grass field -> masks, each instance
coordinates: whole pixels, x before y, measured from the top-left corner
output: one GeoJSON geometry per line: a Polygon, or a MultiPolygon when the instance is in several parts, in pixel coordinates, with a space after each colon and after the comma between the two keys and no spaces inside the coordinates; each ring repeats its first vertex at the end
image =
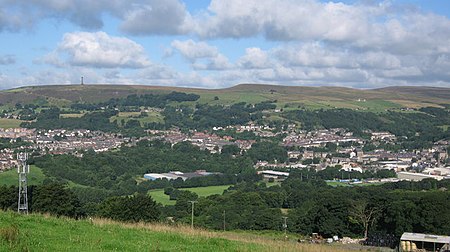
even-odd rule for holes
{"type": "Polygon", "coordinates": [[[161,114],[161,113],[154,111],[148,111],[150,112],[146,112],[148,116],[143,117],[139,117],[141,113],[142,112],[119,112],[119,114],[110,118],[110,122],[117,121],[120,126],[122,121],[126,122],[132,119],[137,120],[141,123],[141,126],[144,126],[145,123],[152,123],[150,122],[162,123],[164,122],[164,118],[161,114]]]}
{"type": "MultiPolygon", "coordinates": [[[[179,190],[186,190],[194,192],[200,197],[205,197],[216,194],[222,194],[224,190],[228,189],[231,185],[223,185],[219,186],[198,187],[194,188],[182,188],[179,190]]],[[[154,189],[156,190],[151,190],[148,192],[156,202],[160,203],[164,205],[173,205],[177,202],[173,200],[170,200],[168,195],[164,194],[164,190],[162,189],[154,189]]]]}
{"type": "MultiPolygon", "coordinates": [[[[277,236],[242,232],[223,232],[211,231],[183,226],[170,226],[156,223],[150,224],[139,223],[135,224],[120,223],[102,219],[82,220],[74,220],[61,217],[57,218],[44,215],[22,215],[12,212],[0,212],[0,251],[139,251],[265,251],[284,251],[323,252],[328,251],[333,252],[348,251],[344,245],[317,245],[296,243],[295,238],[284,242],[281,233],[277,236]]],[[[356,251],[367,251],[359,247],[356,251]]]]}
{"type": "Polygon", "coordinates": [[[197,194],[201,197],[205,197],[216,194],[222,194],[224,190],[228,189],[231,185],[222,185],[218,186],[211,186],[205,187],[187,188],[183,188],[179,190],[187,190],[193,192],[197,194]]]}
{"type": "Polygon", "coordinates": [[[14,119],[0,118],[0,128],[5,128],[3,129],[12,128],[17,128],[21,126],[19,125],[23,122],[22,120],[14,119]]]}
{"type": "MultiPolygon", "coordinates": [[[[18,178],[17,169],[15,168],[4,172],[0,173],[0,185],[5,185],[9,186],[13,185],[18,186],[18,178]]],[[[28,185],[34,185],[41,184],[45,177],[41,169],[31,164],[30,169],[30,173],[28,176],[28,185]]]]}
{"type": "Polygon", "coordinates": [[[60,114],[60,118],[79,118],[83,116],[85,114],[80,113],[78,114],[60,114]]]}
{"type": "Polygon", "coordinates": [[[164,189],[153,189],[155,190],[151,190],[147,193],[158,203],[160,203],[163,205],[173,205],[177,202],[174,200],[170,200],[168,195],[164,194],[164,189]]]}

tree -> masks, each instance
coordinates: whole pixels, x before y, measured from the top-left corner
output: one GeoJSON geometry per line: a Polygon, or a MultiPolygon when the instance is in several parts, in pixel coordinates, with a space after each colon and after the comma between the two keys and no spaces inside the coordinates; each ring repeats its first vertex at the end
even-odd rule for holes
{"type": "Polygon", "coordinates": [[[368,231],[371,226],[373,226],[374,223],[380,215],[381,211],[378,207],[369,206],[367,202],[365,201],[357,201],[352,204],[352,208],[350,209],[349,214],[350,222],[352,222],[358,224],[362,226],[364,230],[364,239],[367,239],[368,235],[368,231]]]}
{"type": "Polygon", "coordinates": [[[255,164],[258,160],[262,160],[270,162],[274,162],[276,161],[280,163],[284,163],[288,158],[287,155],[287,151],[281,146],[276,143],[272,142],[264,141],[263,142],[259,142],[252,145],[251,149],[247,151],[247,154],[253,161],[255,164]]]}
{"type": "Polygon", "coordinates": [[[63,184],[52,182],[50,183],[41,185],[36,187],[32,194],[32,202],[31,207],[32,211],[47,213],[53,214],[57,216],[66,216],[76,218],[80,217],[84,215],[80,202],[76,195],[70,190],[65,188],[63,184]]]}
{"type": "Polygon", "coordinates": [[[155,202],[151,197],[144,194],[135,194],[137,195],[122,197],[111,197],[106,200],[100,205],[99,209],[99,215],[103,217],[110,218],[114,220],[125,221],[137,222],[142,221],[146,222],[150,221],[154,221],[158,219],[160,215],[160,205],[155,202]]]}
{"type": "Polygon", "coordinates": [[[222,147],[222,149],[221,153],[227,155],[238,155],[240,152],[240,148],[236,145],[226,145],[222,147]]]}
{"type": "Polygon", "coordinates": [[[6,211],[4,210],[17,208],[17,200],[18,202],[17,195],[17,188],[16,186],[12,186],[8,187],[3,185],[1,186],[0,187],[0,209],[6,211]]]}

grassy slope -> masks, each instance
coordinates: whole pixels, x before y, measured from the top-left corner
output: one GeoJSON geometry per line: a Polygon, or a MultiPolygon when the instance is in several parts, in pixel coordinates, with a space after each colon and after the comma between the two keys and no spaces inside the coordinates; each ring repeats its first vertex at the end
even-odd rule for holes
{"type": "MultiPolygon", "coordinates": [[[[204,197],[215,194],[222,194],[224,190],[229,189],[227,188],[231,185],[223,185],[219,186],[198,187],[194,188],[183,188],[179,190],[188,190],[197,193],[199,197],[204,197]]],[[[149,193],[155,201],[160,203],[164,205],[173,205],[177,202],[173,200],[170,200],[168,195],[164,194],[164,190],[162,189],[157,189],[153,190],[150,190],[149,193]]]]}
{"type": "Polygon", "coordinates": [[[148,193],[155,201],[164,205],[173,205],[177,202],[176,201],[172,200],[170,200],[168,195],[164,194],[164,189],[153,189],[155,190],[150,190],[148,193]]]}
{"type": "Polygon", "coordinates": [[[39,215],[19,215],[14,212],[0,212],[0,251],[209,251],[302,251],[306,252],[315,251],[347,251],[343,246],[312,245],[300,244],[293,241],[282,242],[280,237],[276,238],[248,233],[240,232],[216,232],[199,229],[191,229],[185,226],[170,226],[159,224],[127,224],[97,219],[91,221],[85,220],[76,221],[64,218],[57,218],[39,215]]]}
{"type": "MultiPolygon", "coordinates": [[[[0,185],[6,185],[8,186],[13,185],[18,186],[18,176],[17,171],[16,169],[12,169],[5,172],[0,173],[0,185]]],[[[30,169],[30,173],[28,176],[28,185],[34,185],[41,184],[45,177],[41,169],[31,164],[30,169]]]]}
{"type": "Polygon", "coordinates": [[[111,98],[125,97],[131,94],[158,93],[166,93],[174,91],[200,94],[200,103],[217,104],[229,104],[239,102],[255,103],[270,100],[277,100],[278,107],[282,108],[287,104],[292,107],[304,106],[310,108],[330,108],[339,107],[361,109],[377,112],[390,108],[404,107],[439,106],[439,104],[450,104],[450,88],[410,87],[395,87],[380,89],[363,90],[340,87],[321,87],[287,86],[248,84],[242,84],[230,88],[220,89],[202,89],[154,86],[122,85],[68,85],[27,87],[11,90],[0,91],[0,104],[14,104],[18,101],[28,103],[42,100],[50,104],[66,104],[71,101],[95,102],[107,100],[111,98]],[[359,103],[358,99],[367,100],[359,103]],[[215,100],[216,95],[220,100],[215,100]]]}

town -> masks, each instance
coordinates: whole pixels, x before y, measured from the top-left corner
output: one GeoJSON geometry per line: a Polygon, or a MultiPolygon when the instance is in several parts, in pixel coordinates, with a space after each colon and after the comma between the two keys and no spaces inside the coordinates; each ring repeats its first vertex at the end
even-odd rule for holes
{"type": "MultiPolygon", "coordinates": [[[[342,171],[362,173],[366,171],[389,170],[395,171],[396,179],[377,181],[393,181],[404,180],[419,181],[425,178],[433,178],[438,180],[450,178],[449,159],[447,149],[449,141],[442,140],[435,142],[432,148],[408,151],[402,150],[394,152],[380,148],[365,150],[367,145],[376,146],[394,144],[398,137],[388,132],[367,132],[371,137],[367,139],[353,136],[353,133],[341,128],[337,128],[308,131],[295,129],[295,125],[287,125],[283,131],[276,132],[267,125],[262,126],[251,123],[245,125],[231,125],[224,128],[239,132],[250,132],[265,139],[270,139],[279,135],[284,136],[279,144],[287,150],[287,161],[271,163],[259,160],[253,167],[268,179],[281,180],[288,176],[291,169],[312,169],[319,171],[329,167],[340,167],[342,171]]],[[[72,154],[80,157],[87,151],[102,152],[119,148],[124,145],[131,146],[144,139],[149,140],[159,139],[174,144],[187,141],[203,150],[207,150],[212,153],[221,152],[223,147],[227,145],[237,146],[242,152],[250,149],[255,140],[236,140],[226,135],[218,136],[215,132],[224,129],[221,127],[214,127],[211,132],[203,132],[191,131],[184,133],[178,130],[148,130],[148,136],[138,138],[124,137],[120,134],[115,134],[81,129],[77,130],[40,130],[21,128],[0,129],[0,138],[7,139],[12,143],[21,142],[16,148],[1,148],[0,153],[0,171],[4,171],[14,168],[17,164],[15,153],[22,152],[35,152],[41,155],[47,154],[72,154]]],[[[352,179],[347,177],[342,181],[348,181],[352,179]]],[[[358,179],[352,182],[361,183],[358,179]]]]}

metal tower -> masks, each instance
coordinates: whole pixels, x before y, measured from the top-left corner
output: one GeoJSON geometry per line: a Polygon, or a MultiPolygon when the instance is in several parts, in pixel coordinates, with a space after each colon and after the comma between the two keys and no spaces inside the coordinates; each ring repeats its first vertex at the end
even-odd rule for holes
{"type": "Polygon", "coordinates": [[[17,156],[18,164],[19,184],[18,205],[18,212],[20,213],[24,213],[28,214],[28,207],[27,186],[27,175],[29,172],[29,165],[27,164],[28,154],[29,153],[18,153],[17,156]]]}

